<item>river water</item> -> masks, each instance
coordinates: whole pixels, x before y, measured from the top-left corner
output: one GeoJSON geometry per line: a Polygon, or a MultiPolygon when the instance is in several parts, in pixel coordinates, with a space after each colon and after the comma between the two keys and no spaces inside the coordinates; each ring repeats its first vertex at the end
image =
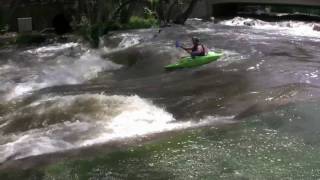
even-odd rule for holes
{"type": "Polygon", "coordinates": [[[290,21],[284,22],[267,22],[237,17],[216,23],[190,19],[185,27],[175,26],[160,29],[136,30],[113,33],[101,40],[101,49],[94,50],[78,43],[52,44],[40,47],[16,48],[0,49],[0,164],[0,179],[7,179],[320,179],[320,173],[320,87],[319,71],[320,63],[320,33],[312,30],[312,23],[290,21]],[[174,47],[176,39],[188,45],[192,36],[196,36],[213,51],[224,51],[224,56],[216,62],[196,68],[166,72],[163,67],[168,64],[176,62],[178,58],[188,54],[174,47]]]}

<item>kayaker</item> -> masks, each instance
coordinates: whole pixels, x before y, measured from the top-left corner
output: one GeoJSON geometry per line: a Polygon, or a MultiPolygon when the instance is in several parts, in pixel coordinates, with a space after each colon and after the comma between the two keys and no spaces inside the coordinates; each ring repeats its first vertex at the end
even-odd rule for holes
{"type": "Polygon", "coordinates": [[[208,49],[205,45],[201,44],[199,38],[195,37],[192,38],[193,47],[189,48],[186,48],[181,46],[181,48],[187,51],[192,57],[201,56],[206,56],[208,53],[208,49]]]}

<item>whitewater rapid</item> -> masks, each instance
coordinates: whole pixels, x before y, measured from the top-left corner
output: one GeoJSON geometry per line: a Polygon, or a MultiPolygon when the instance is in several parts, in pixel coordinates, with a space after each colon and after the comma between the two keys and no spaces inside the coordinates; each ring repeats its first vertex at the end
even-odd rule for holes
{"type": "Polygon", "coordinates": [[[141,137],[145,135],[170,131],[219,123],[231,123],[233,117],[213,117],[209,116],[197,122],[191,121],[177,122],[173,115],[162,108],[155,105],[151,102],[138,96],[129,96],[94,94],[82,94],[84,95],[47,97],[36,101],[2,118],[5,123],[1,124],[0,129],[3,132],[8,132],[3,134],[0,143],[0,163],[9,160],[14,160],[32,156],[81,148],[113,141],[125,140],[127,138],[141,137]],[[22,124],[18,129],[19,133],[11,133],[15,127],[16,123],[26,124],[23,128],[22,124]],[[20,122],[26,120],[29,122],[20,122]]]}
{"type": "Polygon", "coordinates": [[[318,38],[314,40],[320,41],[320,32],[316,30],[315,31],[315,26],[317,26],[320,24],[311,22],[295,21],[294,20],[290,21],[270,22],[251,18],[235,17],[235,18],[227,20],[220,21],[219,24],[223,25],[232,26],[245,26],[257,29],[266,30],[270,33],[285,35],[297,36],[305,37],[309,37],[318,38]],[[273,31],[268,31],[271,30],[273,31]]]}
{"type": "MultiPolygon", "coordinates": [[[[148,135],[211,125],[234,123],[232,111],[241,109],[249,103],[262,103],[273,100],[272,88],[285,86],[289,83],[300,83],[315,84],[319,83],[319,72],[316,65],[318,57],[312,53],[314,62],[306,67],[304,59],[310,60],[311,55],[298,52],[306,46],[299,47],[299,38],[304,37],[313,42],[320,39],[319,32],[313,30],[311,23],[293,22],[270,23],[258,20],[238,18],[226,20],[219,23],[191,21],[185,27],[173,26],[160,32],[153,30],[141,30],[115,33],[105,39],[103,48],[93,50],[78,43],[55,44],[18,51],[0,64],[0,121],[0,163],[40,155],[84,148],[116,141],[125,141],[131,138],[144,137],[148,135]],[[175,39],[180,40],[187,44],[194,35],[200,37],[211,50],[221,50],[226,54],[219,61],[196,69],[167,72],[162,67],[175,61],[186,53],[174,47],[175,39]],[[40,89],[65,85],[83,85],[85,90],[76,90],[72,93],[45,93],[23,103],[24,96],[33,94],[40,89]],[[253,96],[245,96],[253,92],[258,96],[265,97],[261,89],[266,89],[271,92],[270,96],[261,100],[253,96]],[[135,60],[131,66],[120,65],[113,60],[122,59],[135,60]],[[108,81],[102,81],[110,75],[115,84],[108,86],[108,81]],[[187,114],[188,118],[177,118],[176,114],[187,114]],[[227,116],[217,115],[217,111],[223,112],[227,116]],[[86,91],[86,87],[95,91],[86,91]],[[22,103],[15,101],[20,98],[22,103]],[[96,82],[91,86],[90,81],[96,82]]],[[[292,91],[293,96],[297,95],[295,85],[292,91]]],[[[311,42],[308,48],[315,52],[311,42]]],[[[285,104],[277,101],[273,104],[285,104]]],[[[284,98],[289,93],[284,91],[284,98]]]]}
{"type": "Polygon", "coordinates": [[[98,73],[104,71],[112,71],[121,68],[121,65],[116,64],[107,59],[102,59],[100,51],[92,50],[82,47],[77,43],[68,43],[66,44],[60,44],[32,49],[21,52],[18,56],[22,58],[27,57],[26,62],[22,63],[16,60],[11,60],[6,64],[0,67],[0,83],[2,84],[0,88],[0,99],[8,101],[21,96],[43,88],[61,85],[76,84],[80,84],[97,77],[98,73]]]}

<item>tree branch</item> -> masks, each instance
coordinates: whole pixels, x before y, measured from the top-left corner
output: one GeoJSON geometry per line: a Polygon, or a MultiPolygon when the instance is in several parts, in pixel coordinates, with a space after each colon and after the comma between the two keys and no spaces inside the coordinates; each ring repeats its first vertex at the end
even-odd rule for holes
{"type": "Polygon", "coordinates": [[[198,2],[198,0],[192,0],[189,5],[189,6],[186,11],[177,17],[174,21],[174,23],[179,24],[184,24],[187,19],[193,11],[196,6],[198,2]]]}
{"type": "Polygon", "coordinates": [[[113,21],[114,20],[117,19],[118,15],[124,7],[125,7],[129,4],[133,2],[136,2],[138,0],[129,0],[125,1],[121,4],[120,5],[115,11],[112,16],[113,21]]]}
{"type": "Polygon", "coordinates": [[[168,13],[167,11],[166,22],[170,22],[172,12],[174,8],[178,1],[179,0],[175,0],[171,5],[169,8],[168,13]]]}

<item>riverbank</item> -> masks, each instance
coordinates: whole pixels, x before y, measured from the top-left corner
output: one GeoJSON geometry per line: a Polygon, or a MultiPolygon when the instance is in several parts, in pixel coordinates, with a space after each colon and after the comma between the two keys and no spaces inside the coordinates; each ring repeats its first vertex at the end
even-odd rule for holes
{"type": "Polygon", "coordinates": [[[14,44],[17,36],[17,33],[6,33],[1,35],[0,36],[0,48],[10,45],[14,44]]]}
{"type": "Polygon", "coordinates": [[[94,48],[98,48],[100,43],[100,38],[105,35],[106,35],[111,31],[120,31],[136,29],[146,29],[151,28],[158,27],[157,20],[153,18],[142,18],[134,16],[130,18],[128,23],[123,24],[115,22],[108,22],[97,24],[85,24],[79,25],[74,28],[72,32],[61,35],[56,34],[54,31],[48,33],[44,32],[28,32],[24,33],[8,32],[0,35],[0,48],[11,45],[25,46],[32,45],[48,44],[53,43],[74,42],[78,42],[87,43],[94,48]]]}
{"type": "Polygon", "coordinates": [[[37,46],[58,43],[77,42],[81,43],[85,43],[86,42],[81,39],[83,38],[75,34],[66,34],[62,36],[61,35],[57,35],[53,33],[40,33],[36,32],[24,33],[20,34],[18,33],[10,32],[2,35],[0,35],[0,48],[4,48],[12,46],[23,47],[37,46]]]}

